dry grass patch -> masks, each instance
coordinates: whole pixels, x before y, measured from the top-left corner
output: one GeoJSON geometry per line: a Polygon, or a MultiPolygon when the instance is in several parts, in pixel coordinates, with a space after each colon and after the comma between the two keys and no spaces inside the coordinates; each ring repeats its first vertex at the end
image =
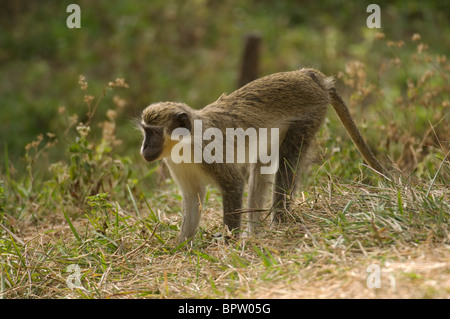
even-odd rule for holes
{"type": "Polygon", "coordinates": [[[249,238],[244,237],[229,245],[215,236],[221,225],[220,211],[210,207],[204,214],[200,229],[192,245],[177,245],[179,213],[168,210],[153,210],[151,200],[137,211],[127,211],[101,196],[85,218],[59,218],[52,227],[41,228],[34,226],[21,227],[20,235],[11,233],[2,238],[2,285],[1,296],[5,298],[447,298],[450,294],[450,250],[448,196],[444,187],[439,185],[427,195],[427,187],[369,186],[358,183],[345,184],[334,182],[311,187],[300,196],[289,224],[270,229],[267,225],[261,228],[259,235],[249,238]],[[378,265],[381,271],[380,288],[369,289],[367,285],[368,267],[372,264],[378,265]],[[71,289],[69,282],[74,283],[77,275],[80,286],[71,289]],[[68,268],[71,264],[79,268],[78,274],[68,268]]]}

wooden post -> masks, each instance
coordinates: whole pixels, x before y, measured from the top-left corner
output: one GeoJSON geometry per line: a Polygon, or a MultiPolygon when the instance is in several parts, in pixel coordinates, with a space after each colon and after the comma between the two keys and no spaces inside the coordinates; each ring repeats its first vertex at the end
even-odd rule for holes
{"type": "Polygon", "coordinates": [[[251,33],[246,35],[245,40],[245,45],[243,54],[242,58],[240,74],[238,82],[238,87],[241,87],[259,77],[259,64],[261,45],[261,38],[260,34],[256,33],[251,33]]]}

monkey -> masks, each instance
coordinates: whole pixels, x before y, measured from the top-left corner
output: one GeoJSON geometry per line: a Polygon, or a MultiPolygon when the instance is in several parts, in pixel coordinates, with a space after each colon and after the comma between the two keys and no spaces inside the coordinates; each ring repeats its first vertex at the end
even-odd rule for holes
{"type": "MultiPolygon", "coordinates": [[[[299,176],[307,162],[307,156],[315,136],[323,124],[329,103],[333,107],[363,158],[374,170],[381,174],[387,173],[363,138],[349,112],[348,108],[335,88],[334,78],[327,76],[314,68],[303,68],[298,70],[272,74],[255,80],[238,89],[229,95],[224,94],[215,101],[201,109],[194,109],[181,102],[164,102],[154,103],[146,107],[138,121],[143,134],[143,141],[140,152],[144,159],[149,162],[163,159],[182,194],[182,218],[179,241],[191,241],[198,227],[200,218],[200,208],[205,197],[205,187],[210,184],[215,186],[221,191],[223,210],[223,226],[234,234],[239,235],[241,223],[241,213],[245,183],[248,181],[247,209],[250,213],[246,231],[251,235],[262,221],[260,212],[264,207],[267,190],[273,185],[271,213],[271,223],[276,224],[286,221],[299,176]],[[254,158],[254,151],[263,144],[254,145],[256,141],[245,136],[249,142],[244,144],[234,141],[232,159],[236,160],[237,152],[243,148],[245,152],[245,161],[235,161],[196,161],[193,154],[199,148],[206,149],[210,136],[196,144],[192,137],[183,139],[195,130],[195,124],[201,122],[203,132],[213,128],[225,133],[231,128],[240,128],[246,132],[250,129],[274,128],[278,139],[275,145],[267,146],[268,151],[278,153],[277,169],[270,174],[262,174],[263,162],[254,158]],[[187,161],[181,161],[173,156],[175,148],[180,150],[180,145],[184,146],[182,154],[187,161]]],[[[229,150],[224,141],[229,141],[228,137],[224,139],[218,139],[218,145],[229,150]]],[[[211,152],[210,156],[218,155],[211,152]]]]}

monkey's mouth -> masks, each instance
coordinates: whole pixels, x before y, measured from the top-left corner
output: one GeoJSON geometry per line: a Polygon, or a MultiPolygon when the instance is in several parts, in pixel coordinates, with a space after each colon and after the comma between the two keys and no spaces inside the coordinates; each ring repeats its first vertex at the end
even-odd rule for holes
{"type": "Polygon", "coordinates": [[[158,155],[154,155],[156,156],[143,156],[144,160],[148,162],[152,162],[158,159],[158,155]]]}
{"type": "Polygon", "coordinates": [[[161,154],[161,152],[160,151],[148,152],[150,151],[145,151],[141,153],[141,154],[145,161],[150,162],[152,162],[158,159],[161,154]]]}

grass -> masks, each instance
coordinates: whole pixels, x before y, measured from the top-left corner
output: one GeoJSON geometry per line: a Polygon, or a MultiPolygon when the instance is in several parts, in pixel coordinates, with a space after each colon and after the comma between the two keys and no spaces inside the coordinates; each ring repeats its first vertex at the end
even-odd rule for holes
{"type": "MultiPolygon", "coordinates": [[[[137,58],[121,53],[124,48],[114,47],[112,59],[105,58],[103,45],[94,45],[91,50],[51,50],[52,61],[63,66],[65,53],[73,60],[78,51],[84,67],[74,64],[62,80],[57,77],[50,89],[40,80],[39,99],[29,90],[21,97],[42,108],[51,99],[51,105],[63,105],[50,114],[52,132],[41,131],[21,146],[20,162],[16,144],[11,150],[5,145],[0,167],[0,298],[367,298],[448,298],[450,294],[450,264],[449,119],[447,114],[450,101],[447,52],[433,37],[407,32],[399,34],[389,29],[356,31],[360,43],[352,43],[335,27],[317,32],[300,24],[307,12],[290,5],[281,5],[268,13],[264,4],[256,6],[256,18],[242,22],[245,26],[228,23],[236,16],[246,16],[251,4],[230,2],[212,5],[225,14],[208,19],[208,7],[200,0],[192,7],[162,6],[162,1],[151,3],[163,11],[153,19],[164,27],[166,37],[150,32],[145,36],[157,38],[161,45],[157,47],[142,46],[127,33],[147,29],[142,25],[123,20],[124,31],[112,34],[136,48],[137,58]],[[298,64],[319,66],[327,73],[336,74],[336,81],[364,135],[380,158],[393,172],[391,179],[384,179],[362,164],[359,155],[332,111],[319,135],[317,158],[304,176],[287,223],[271,229],[266,222],[257,236],[245,237],[227,245],[219,236],[222,222],[220,193],[208,188],[200,226],[192,244],[178,243],[181,197],[177,187],[158,165],[147,165],[138,155],[139,133],[121,120],[134,109],[129,105],[162,99],[187,99],[195,105],[203,105],[233,86],[231,80],[237,59],[221,60],[224,55],[236,56],[239,29],[249,26],[262,30],[266,45],[261,62],[266,73],[295,68],[298,64]],[[91,61],[95,52],[105,61],[96,74],[105,75],[114,63],[121,66],[116,80],[100,82],[99,77],[78,75],[91,61]],[[372,289],[367,286],[369,265],[379,265],[381,272],[381,288],[372,289]],[[221,34],[220,25],[235,25],[219,41],[205,29],[221,34]],[[223,76],[210,79],[205,69],[214,64],[215,75],[223,71],[223,76]],[[187,48],[182,36],[193,37],[195,45],[187,48]],[[148,65],[143,63],[146,52],[156,57],[148,65]],[[177,18],[184,27],[162,22],[177,18]],[[153,89],[149,92],[141,86],[148,80],[153,89]],[[322,36],[329,39],[324,48],[320,45],[322,36]],[[274,25],[284,28],[285,33],[278,34],[274,25]],[[61,104],[61,92],[69,92],[61,104]],[[141,69],[137,77],[131,70],[141,69]],[[186,18],[193,14],[195,23],[186,18]]],[[[14,77],[15,65],[25,70],[27,82],[40,77],[49,66],[44,59],[30,68],[18,61],[5,69],[15,87],[27,87],[14,77]]],[[[85,9],[83,26],[100,30],[108,21],[108,14],[95,20],[85,9]]],[[[348,12],[338,11],[335,18],[350,32],[348,12]]],[[[69,38],[84,49],[87,41],[71,33],[69,38]]],[[[316,21],[318,29],[331,18],[324,14],[316,21]]],[[[389,20],[396,13],[383,8],[383,19],[389,20]]],[[[108,12],[113,15],[133,9],[125,6],[108,12]]],[[[24,59],[34,58],[14,45],[11,52],[20,51],[24,59]]],[[[8,94],[5,105],[17,102],[14,94],[8,94]]],[[[25,111],[15,104],[9,115],[25,111]]],[[[19,27],[10,37],[20,37],[24,27],[19,27]]],[[[9,50],[0,52],[0,62],[6,59],[9,50]]],[[[51,45],[65,47],[52,36],[51,45]]],[[[33,8],[44,14],[52,7],[33,8]]],[[[12,128],[8,135],[17,136],[17,128],[12,128]]],[[[59,22],[51,19],[54,33],[59,22]]],[[[136,9],[129,13],[139,16],[141,11],[136,9]]],[[[22,19],[27,26],[30,15],[22,19]]],[[[31,46],[27,37],[22,43],[31,46]]]]}
{"type": "MultiPolygon", "coordinates": [[[[343,181],[331,175],[329,180],[308,188],[308,193],[302,192],[294,207],[293,219],[285,225],[272,229],[265,227],[258,236],[241,239],[230,245],[214,237],[221,223],[219,202],[208,201],[211,207],[205,209],[199,231],[192,245],[180,245],[176,242],[180,215],[164,209],[157,197],[139,201],[130,189],[128,211],[106,193],[88,197],[84,217],[69,217],[63,208],[58,209],[53,224],[39,222],[35,226],[20,227],[22,234],[14,234],[14,224],[10,222],[9,228],[2,238],[2,296],[8,298],[250,298],[345,297],[396,297],[409,298],[448,297],[449,289],[448,283],[449,195],[445,185],[436,184],[433,180],[413,184],[404,178],[388,183],[377,179],[375,185],[363,184],[359,181],[343,181]],[[375,290],[365,287],[367,275],[366,269],[369,264],[379,264],[383,273],[382,288],[375,290]],[[70,289],[67,282],[73,273],[67,270],[70,265],[79,266],[81,287],[70,289]]],[[[174,185],[169,183],[159,191],[165,194],[177,193],[174,185]]]]}

